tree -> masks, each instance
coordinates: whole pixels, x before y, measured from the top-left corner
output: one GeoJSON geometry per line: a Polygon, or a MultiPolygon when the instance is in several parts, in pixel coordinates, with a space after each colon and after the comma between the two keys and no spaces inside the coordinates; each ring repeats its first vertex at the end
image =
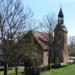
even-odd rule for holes
{"type": "Polygon", "coordinates": [[[69,43],[68,47],[70,56],[75,56],[75,36],[70,36],[69,39],[69,43]]]}
{"type": "Polygon", "coordinates": [[[49,35],[47,36],[43,36],[48,39],[48,48],[49,46],[48,55],[48,69],[50,70],[51,57],[52,48],[53,38],[53,34],[56,23],[56,19],[55,19],[54,15],[49,16],[51,15],[47,15],[46,18],[44,18],[42,23],[39,24],[43,27],[41,29],[49,35]]]}
{"type": "Polygon", "coordinates": [[[4,67],[4,75],[7,75],[7,65],[9,62],[10,60],[10,64],[12,60],[12,56],[10,55],[14,54],[13,51],[14,53],[16,43],[17,41],[18,35],[19,37],[19,32],[21,32],[21,33],[25,31],[28,31],[29,30],[29,26],[31,23],[31,19],[33,15],[30,9],[27,9],[24,13],[23,6],[20,0],[0,0],[0,14],[1,12],[0,17],[0,31],[1,41],[0,39],[1,43],[1,48],[2,52],[1,55],[1,59],[0,60],[4,63],[2,63],[4,67]]]}
{"type": "Polygon", "coordinates": [[[37,68],[40,64],[40,59],[39,61],[40,55],[37,44],[35,42],[34,33],[33,35],[34,31],[32,30],[31,30],[25,34],[24,35],[18,42],[19,47],[18,45],[19,48],[20,46],[19,50],[20,48],[22,53],[23,51],[22,56],[23,54],[22,58],[23,56],[24,66],[24,74],[27,75],[27,73],[30,74],[34,71],[32,71],[33,68],[37,68]]]}
{"type": "Polygon", "coordinates": [[[40,65],[40,60],[39,60],[40,59],[40,54],[35,44],[32,43],[31,44],[28,44],[27,48],[25,49],[28,50],[27,53],[26,52],[24,57],[24,67],[26,68],[24,70],[25,75],[27,75],[28,73],[32,75],[36,75],[31,73],[33,73],[35,72],[37,74],[37,72],[35,72],[35,69],[37,69],[37,67],[40,65]],[[29,69],[29,70],[28,69],[29,69]],[[27,71],[28,70],[28,71],[27,71]],[[34,71],[33,70],[34,70],[34,71]],[[30,73],[29,72],[30,72],[30,73]]]}

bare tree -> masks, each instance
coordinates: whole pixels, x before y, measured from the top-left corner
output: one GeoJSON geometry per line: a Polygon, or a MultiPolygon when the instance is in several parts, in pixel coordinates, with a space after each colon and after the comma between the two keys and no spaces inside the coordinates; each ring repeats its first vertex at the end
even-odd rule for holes
{"type": "Polygon", "coordinates": [[[75,56],[75,36],[70,36],[69,39],[69,43],[68,47],[70,56],[75,56]]]}
{"type": "Polygon", "coordinates": [[[56,23],[56,20],[54,15],[49,16],[51,15],[47,15],[46,18],[44,18],[42,23],[40,23],[41,27],[41,29],[42,29],[44,33],[45,31],[48,35],[49,36],[44,36],[48,41],[48,48],[49,46],[48,55],[48,69],[50,70],[51,57],[52,48],[53,38],[53,34],[56,23]]]}
{"type": "Polygon", "coordinates": [[[0,0],[0,14],[1,12],[0,17],[0,36],[1,40],[0,38],[1,51],[2,51],[1,55],[1,59],[0,59],[3,63],[4,69],[4,75],[7,75],[7,64],[9,63],[8,59],[9,61],[9,56],[10,58],[10,62],[11,60],[12,61],[11,57],[10,56],[11,56],[11,53],[15,51],[14,50],[16,43],[14,42],[17,42],[17,39],[19,35],[19,32],[23,33],[21,32],[26,31],[30,30],[29,29],[29,26],[31,22],[30,22],[33,15],[31,11],[30,9],[29,11],[29,9],[24,12],[23,7],[23,6],[20,0],[0,0]]]}

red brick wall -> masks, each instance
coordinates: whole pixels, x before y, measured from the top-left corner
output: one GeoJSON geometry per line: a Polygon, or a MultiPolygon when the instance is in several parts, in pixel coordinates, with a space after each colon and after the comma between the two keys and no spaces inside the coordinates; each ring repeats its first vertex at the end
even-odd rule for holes
{"type": "Polygon", "coordinates": [[[43,52],[43,64],[46,65],[48,64],[48,52],[43,52]]]}

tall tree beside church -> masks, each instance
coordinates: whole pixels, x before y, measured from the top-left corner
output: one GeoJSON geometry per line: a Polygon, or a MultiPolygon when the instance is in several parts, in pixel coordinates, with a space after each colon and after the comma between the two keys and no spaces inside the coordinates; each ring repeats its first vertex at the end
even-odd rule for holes
{"type": "Polygon", "coordinates": [[[26,31],[30,30],[29,29],[29,26],[31,22],[30,22],[32,17],[32,13],[31,10],[27,9],[26,10],[24,13],[23,6],[20,0],[0,0],[0,33],[1,41],[0,39],[1,44],[0,45],[1,45],[1,49],[2,53],[1,52],[1,57],[0,62],[1,60],[4,67],[4,75],[7,75],[7,63],[8,65],[9,61],[12,61],[11,55],[13,51],[14,53],[15,43],[13,42],[17,42],[17,39],[19,35],[19,32],[23,33],[21,32],[26,31]]]}
{"type": "Polygon", "coordinates": [[[70,36],[68,40],[69,43],[68,46],[70,56],[75,56],[75,36],[70,36]]]}
{"type": "Polygon", "coordinates": [[[48,55],[48,68],[50,71],[51,67],[50,65],[51,61],[51,52],[53,40],[53,34],[56,23],[56,20],[54,15],[49,16],[51,15],[47,15],[46,18],[45,17],[41,23],[40,22],[41,30],[48,33],[48,36],[43,36],[48,39],[48,48],[49,46],[48,55]]]}

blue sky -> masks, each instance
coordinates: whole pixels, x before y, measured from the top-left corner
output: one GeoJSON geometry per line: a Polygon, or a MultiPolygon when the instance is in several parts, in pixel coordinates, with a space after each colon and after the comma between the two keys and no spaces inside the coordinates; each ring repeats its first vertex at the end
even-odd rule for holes
{"type": "Polygon", "coordinates": [[[22,0],[22,2],[25,8],[28,7],[30,7],[34,13],[34,18],[35,16],[36,20],[41,20],[45,15],[53,13],[57,16],[60,8],[60,4],[61,5],[64,13],[64,20],[65,22],[64,23],[67,28],[68,32],[68,35],[75,35],[75,0],[61,0],[63,1],[57,0],[22,0]]]}

